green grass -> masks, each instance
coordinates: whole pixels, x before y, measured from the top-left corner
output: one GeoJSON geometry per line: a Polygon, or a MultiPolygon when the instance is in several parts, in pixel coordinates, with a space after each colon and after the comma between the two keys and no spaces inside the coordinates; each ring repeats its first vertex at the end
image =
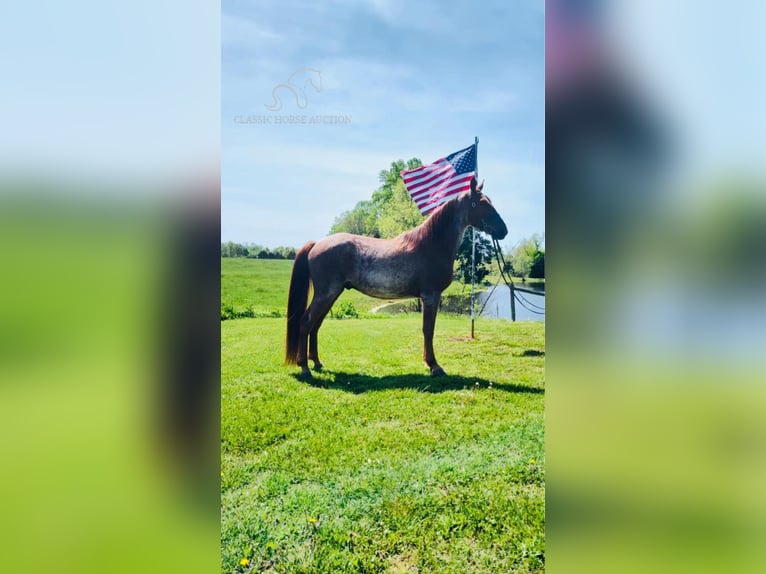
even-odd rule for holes
{"type": "MultiPolygon", "coordinates": [[[[256,318],[222,322],[222,572],[326,573],[331,572],[544,572],[544,323],[477,322],[477,339],[466,339],[470,324],[464,317],[439,315],[435,339],[436,354],[450,377],[431,378],[420,358],[422,341],[419,316],[405,316],[325,322],[320,335],[320,354],[327,368],[310,383],[295,379],[296,368],[283,366],[284,319],[256,318]]],[[[262,294],[267,305],[287,291],[273,276],[277,261],[263,261],[248,269],[258,278],[258,264],[264,263],[262,285],[272,284],[275,292],[262,294]]],[[[237,291],[224,280],[223,291],[237,291]]]]}
{"type": "Polygon", "coordinates": [[[274,311],[284,313],[287,302],[287,288],[292,267],[292,260],[260,260],[241,258],[221,258],[221,304],[230,304],[239,309],[251,307],[260,313],[270,313],[274,311]]]}

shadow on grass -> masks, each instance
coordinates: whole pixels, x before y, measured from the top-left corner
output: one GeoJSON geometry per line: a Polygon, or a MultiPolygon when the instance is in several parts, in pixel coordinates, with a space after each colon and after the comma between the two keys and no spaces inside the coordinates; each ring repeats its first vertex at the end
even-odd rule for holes
{"type": "Polygon", "coordinates": [[[355,394],[396,389],[412,389],[420,392],[437,393],[472,388],[488,389],[491,383],[491,388],[499,391],[519,393],[544,394],[543,388],[512,384],[502,383],[481,378],[448,375],[444,377],[433,377],[425,374],[421,375],[409,374],[404,375],[374,376],[353,373],[339,372],[325,370],[320,373],[315,373],[313,378],[307,380],[301,378],[297,373],[291,374],[294,378],[309,385],[320,388],[341,390],[355,394]]]}
{"type": "Polygon", "coordinates": [[[520,352],[514,352],[512,356],[525,357],[530,357],[545,356],[545,352],[537,349],[527,349],[520,352]]]}

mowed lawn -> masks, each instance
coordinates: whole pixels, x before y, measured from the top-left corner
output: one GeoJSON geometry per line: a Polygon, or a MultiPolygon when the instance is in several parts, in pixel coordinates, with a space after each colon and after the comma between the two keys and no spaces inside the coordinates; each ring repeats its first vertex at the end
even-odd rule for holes
{"type": "MultiPolygon", "coordinates": [[[[434,342],[438,359],[450,376],[439,379],[431,378],[421,360],[422,340],[419,317],[412,315],[326,321],[320,333],[320,354],[327,369],[308,383],[295,379],[296,368],[283,366],[284,318],[233,319],[222,323],[222,572],[328,573],[335,572],[544,572],[544,324],[483,320],[477,322],[476,340],[466,339],[471,324],[466,317],[439,315],[434,342]]],[[[286,296],[285,279],[272,281],[281,293],[264,294],[264,300],[286,296]]]]}

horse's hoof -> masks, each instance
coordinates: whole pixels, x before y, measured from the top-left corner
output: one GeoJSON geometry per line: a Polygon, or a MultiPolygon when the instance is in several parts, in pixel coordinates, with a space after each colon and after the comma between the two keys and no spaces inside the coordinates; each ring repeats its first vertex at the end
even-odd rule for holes
{"type": "Polygon", "coordinates": [[[436,377],[438,377],[447,376],[446,372],[440,367],[435,367],[431,372],[431,376],[436,377]]]}
{"type": "Polygon", "coordinates": [[[309,369],[306,367],[297,375],[298,379],[303,380],[309,380],[313,378],[313,377],[309,369]]]}
{"type": "Polygon", "coordinates": [[[315,362],[314,365],[314,370],[318,372],[320,372],[323,370],[324,366],[323,364],[319,362],[315,362]]]}

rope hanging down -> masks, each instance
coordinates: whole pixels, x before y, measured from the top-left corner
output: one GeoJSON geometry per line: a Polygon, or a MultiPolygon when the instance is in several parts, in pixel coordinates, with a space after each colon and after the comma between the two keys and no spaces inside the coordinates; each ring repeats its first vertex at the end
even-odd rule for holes
{"type": "Polygon", "coordinates": [[[544,316],[545,312],[544,308],[524,298],[517,290],[513,288],[514,283],[510,274],[511,273],[506,274],[507,264],[505,260],[498,240],[493,239],[495,254],[501,277],[504,281],[506,285],[510,288],[514,298],[520,305],[532,313],[544,316]]]}

